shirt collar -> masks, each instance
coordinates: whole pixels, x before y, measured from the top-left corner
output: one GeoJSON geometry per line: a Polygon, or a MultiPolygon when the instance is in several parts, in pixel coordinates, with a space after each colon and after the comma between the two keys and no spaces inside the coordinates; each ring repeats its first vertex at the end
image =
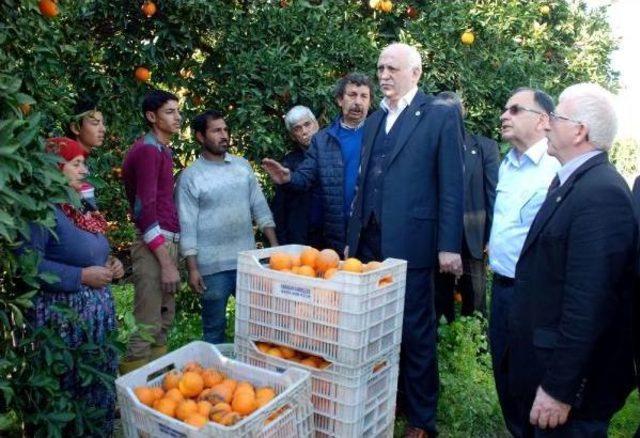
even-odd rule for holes
{"type": "MultiPolygon", "coordinates": [[[[225,152],[224,161],[226,163],[228,163],[232,161],[231,156],[232,155],[227,152],[225,152]]],[[[201,154],[200,157],[200,159],[206,163],[215,163],[215,162],[208,160],[201,154]]]]}
{"type": "Polygon", "coordinates": [[[342,116],[340,119],[340,125],[343,129],[351,131],[356,131],[362,127],[363,126],[366,119],[364,119],[355,127],[350,126],[348,125],[344,122],[342,116]]]}
{"type": "Polygon", "coordinates": [[[507,155],[508,160],[515,166],[519,167],[521,163],[521,159],[526,156],[533,164],[538,165],[544,156],[547,152],[548,146],[547,139],[546,137],[531,145],[519,158],[516,152],[515,148],[512,148],[507,155]]]}
{"type": "Polygon", "coordinates": [[[557,174],[561,185],[563,185],[574,172],[583,164],[591,158],[603,152],[602,150],[593,150],[580,155],[572,159],[566,163],[558,170],[557,174]]]}
{"type": "Polygon", "coordinates": [[[418,91],[418,87],[416,85],[410,90],[398,101],[397,108],[393,111],[389,106],[389,100],[385,97],[382,101],[380,106],[388,113],[390,112],[394,113],[398,113],[400,112],[410,105],[418,91]]]}

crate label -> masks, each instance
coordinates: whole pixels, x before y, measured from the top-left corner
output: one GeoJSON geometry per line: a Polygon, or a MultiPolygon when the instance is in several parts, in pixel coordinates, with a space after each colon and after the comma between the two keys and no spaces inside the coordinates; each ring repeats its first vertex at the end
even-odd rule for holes
{"type": "Polygon", "coordinates": [[[163,433],[165,435],[170,437],[181,438],[186,438],[187,435],[172,428],[166,425],[161,423],[157,423],[159,432],[163,433]]]}
{"type": "Polygon", "coordinates": [[[289,298],[291,297],[311,302],[312,298],[312,293],[311,288],[300,286],[295,286],[287,284],[277,283],[274,286],[274,291],[275,295],[277,295],[289,298]]]}

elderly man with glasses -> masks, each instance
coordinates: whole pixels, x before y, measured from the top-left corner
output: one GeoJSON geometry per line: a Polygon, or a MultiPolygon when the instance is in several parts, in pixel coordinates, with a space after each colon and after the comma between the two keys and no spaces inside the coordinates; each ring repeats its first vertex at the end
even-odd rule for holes
{"type": "Polygon", "coordinates": [[[525,240],[516,268],[514,298],[508,320],[507,352],[504,370],[511,394],[517,394],[515,409],[522,436],[605,437],[611,418],[624,404],[634,382],[633,352],[631,336],[638,230],[631,193],[626,182],[609,161],[607,153],[612,146],[617,125],[611,94],[598,85],[585,83],[571,86],[562,92],[555,112],[551,112],[545,124],[549,145],[548,152],[562,164],[525,240]]]}
{"type": "Polygon", "coordinates": [[[515,436],[521,436],[517,420],[517,413],[513,410],[515,403],[508,389],[506,381],[499,368],[505,353],[507,330],[507,318],[514,297],[515,269],[525,239],[533,220],[544,200],[549,186],[560,165],[557,160],[547,154],[547,142],[545,130],[554,107],[552,99],[545,92],[528,88],[518,88],[510,95],[501,118],[502,138],[513,146],[500,164],[489,246],[489,263],[493,273],[489,334],[492,359],[496,386],[506,425],[515,436]]]}

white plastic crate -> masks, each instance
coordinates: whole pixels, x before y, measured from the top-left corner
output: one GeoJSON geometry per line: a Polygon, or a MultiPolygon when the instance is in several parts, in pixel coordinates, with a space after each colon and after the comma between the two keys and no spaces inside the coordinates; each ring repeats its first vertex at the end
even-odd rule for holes
{"type": "Polygon", "coordinates": [[[290,368],[281,373],[260,368],[230,359],[222,355],[215,346],[202,341],[195,341],[117,379],[116,386],[125,436],[130,438],[142,436],[156,437],[187,438],[215,437],[219,438],[254,437],[276,438],[309,437],[313,435],[313,407],[310,401],[310,374],[303,370],[290,368]],[[233,379],[248,381],[257,386],[269,386],[275,389],[277,396],[269,403],[235,425],[227,427],[211,422],[199,429],[164,415],[141,403],[133,393],[133,389],[138,386],[160,386],[165,373],[173,369],[180,369],[189,361],[197,361],[205,367],[212,367],[221,371],[233,379]],[[271,422],[266,424],[268,416],[282,408],[282,412],[271,422]]]}
{"type": "Polygon", "coordinates": [[[312,400],[315,411],[314,420],[317,436],[352,437],[379,436],[389,423],[393,423],[395,416],[395,401],[397,386],[399,363],[399,347],[394,347],[385,354],[361,367],[348,367],[333,363],[324,369],[317,369],[268,355],[257,349],[252,341],[236,338],[236,357],[250,364],[271,370],[278,371],[291,367],[308,370],[311,374],[312,400]]]}
{"type": "Polygon", "coordinates": [[[383,353],[391,345],[400,345],[401,340],[407,265],[405,261],[394,259],[385,260],[379,269],[361,274],[339,271],[329,280],[301,276],[290,273],[275,271],[262,264],[275,252],[301,253],[305,247],[297,244],[239,253],[237,276],[235,334],[242,337],[262,340],[288,346],[322,357],[326,360],[352,366],[361,365],[383,353]],[[392,278],[392,283],[380,283],[382,279],[392,278]]]}

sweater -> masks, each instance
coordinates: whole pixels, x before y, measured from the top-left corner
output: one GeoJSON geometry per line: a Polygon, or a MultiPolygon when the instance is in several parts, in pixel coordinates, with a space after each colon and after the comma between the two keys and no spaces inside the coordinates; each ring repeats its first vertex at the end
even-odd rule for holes
{"type": "Polygon", "coordinates": [[[197,256],[197,264],[201,275],[208,275],[237,268],[237,252],[255,249],[253,222],[262,230],[267,227],[274,227],[273,217],[263,193],[249,162],[242,157],[226,154],[223,162],[214,162],[201,157],[183,171],[179,178],[176,193],[181,232],[180,249],[184,256],[197,256]]]}

